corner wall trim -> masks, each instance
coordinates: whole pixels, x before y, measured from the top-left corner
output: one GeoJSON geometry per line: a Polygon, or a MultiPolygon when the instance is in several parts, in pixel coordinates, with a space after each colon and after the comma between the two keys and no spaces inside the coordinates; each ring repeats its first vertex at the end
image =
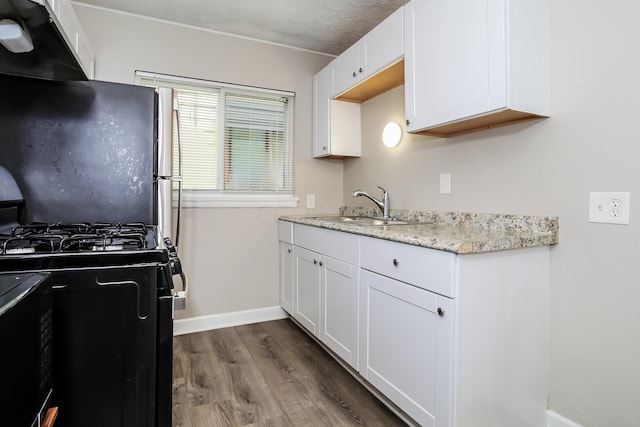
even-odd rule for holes
{"type": "Polygon", "coordinates": [[[196,317],[174,320],[174,336],[211,330],[222,328],[287,318],[288,314],[278,306],[257,309],[196,317]]]}
{"type": "Polygon", "coordinates": [[[547,427],[583,427],[583,426],[568,419],[560,415],[553,411],[549,410],[547,412],[547,427]]]}

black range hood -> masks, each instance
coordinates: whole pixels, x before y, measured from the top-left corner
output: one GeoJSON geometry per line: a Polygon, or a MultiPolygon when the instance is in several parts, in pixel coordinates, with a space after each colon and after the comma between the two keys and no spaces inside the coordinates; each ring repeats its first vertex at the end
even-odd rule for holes
{"type": "Polygon", "coordinates": [[[60,29],[54,24],[55,20],[51,17],[46,7],[29,0],[0,0],[0,19],[10,19],[21,25],[29,34],[34,46],[33,51],[22,53],[13,53],[0,44],[0,74],[31,77],[49,80],[87,80],[85,73],[70,48],[65,41],[60,29]]]}

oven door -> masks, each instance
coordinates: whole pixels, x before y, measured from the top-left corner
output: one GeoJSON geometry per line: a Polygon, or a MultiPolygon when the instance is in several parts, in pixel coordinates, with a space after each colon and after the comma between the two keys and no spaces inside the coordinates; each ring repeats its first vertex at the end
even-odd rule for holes
{"type": "Polygon", "coordinates": [[[57,422],[66,427],[155,427],[157,359],[158,285],[160,265],[145,264],[77,270],[61,270],[52,272],[51,282],[53,288],[55,345],[53,355],[55,404],[60,408],[57,422]]]}

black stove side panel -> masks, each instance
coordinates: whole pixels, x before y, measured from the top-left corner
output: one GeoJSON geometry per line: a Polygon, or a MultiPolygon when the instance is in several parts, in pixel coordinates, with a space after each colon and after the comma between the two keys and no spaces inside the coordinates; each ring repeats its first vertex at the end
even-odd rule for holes
{"type": "Polygon", "coordinates": [[[20,222],[143,222],[149,224],[157,224],[157,188],[154,182],[154,176],[157,170],[157,97],[153,88],[94,81],[84,82],[55,82],[0,76],[0,164],[10,171],[16,180],[25,198],[25,206],[21,213],[20,222]]]}

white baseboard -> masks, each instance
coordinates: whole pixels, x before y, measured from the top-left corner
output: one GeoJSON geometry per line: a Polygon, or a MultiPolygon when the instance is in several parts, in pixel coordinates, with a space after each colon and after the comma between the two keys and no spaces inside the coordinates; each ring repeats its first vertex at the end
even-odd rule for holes
{"type": "Polygon", "coordinates": [[[288,314],[278,306],[264,308],[235,312],[181,319],[174,321],[174,336],[205,331],[254,323],[288,318],[288,314]]]}
{"type": "Polygon", "coordinates": [[[583,426],[568,419],[560,415],[553,411],[549,410],[547,412],[547,427],[583,427],[583,426]]]}

